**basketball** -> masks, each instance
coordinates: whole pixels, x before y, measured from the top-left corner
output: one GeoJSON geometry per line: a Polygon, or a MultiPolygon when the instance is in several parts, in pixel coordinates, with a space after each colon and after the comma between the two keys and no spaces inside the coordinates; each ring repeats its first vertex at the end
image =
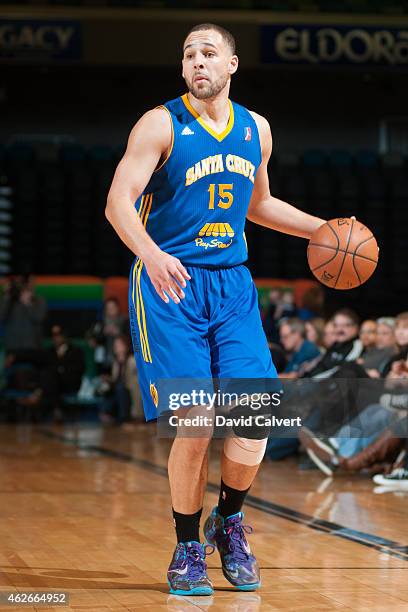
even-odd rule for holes
{"type": "Polygon", "coordinates": [[[328,221],[317,229],[313,234],[309,242],[307,253],[308,261],[311,271],[320,282],[333,289],[351,289],[359,286],[368,280],[376,268],[378,260],[378,248],[376,240],[371,231],[364,225],[355,219],[347,218],[337,218],[328,221]]]}

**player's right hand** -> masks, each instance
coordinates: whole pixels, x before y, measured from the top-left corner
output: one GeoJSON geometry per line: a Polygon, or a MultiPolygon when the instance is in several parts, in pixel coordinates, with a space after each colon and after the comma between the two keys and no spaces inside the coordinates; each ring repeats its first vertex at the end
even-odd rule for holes
{"type": "Polygon", "coordinates": [[[159,250],[152,258],[145,258],[144,263],[150,279],[158,294],[164,302],[168,303],[170,298],[177,304],[186,296],[181,287],[186,287],[186,280],[190,280],[191,277],[179,259],[163,251],[159,250]]]}

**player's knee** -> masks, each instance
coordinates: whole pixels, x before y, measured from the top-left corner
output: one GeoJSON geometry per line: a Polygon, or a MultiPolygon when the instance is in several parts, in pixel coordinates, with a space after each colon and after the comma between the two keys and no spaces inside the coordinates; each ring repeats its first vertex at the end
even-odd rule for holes
{"type": "Polygon", "coordinates": [[[228,437],[224,443],[224,453],[229,460],[248,466],[255,466],[261,463],[262,460],[265,453],[267,442],[267,438],[262,440],[236,437],[228,437]]]}
{"type": "Polygon", "coordinates": [[[230,415],[233,419],[234,423],[232,427],[235,437],[257,440],[262,440],[268,438],[271,428],[272,405],[267,403],[263,405],[257,405],[255,409],[252,404],[240,404],[236,406],[230,411],[230,415]]]}

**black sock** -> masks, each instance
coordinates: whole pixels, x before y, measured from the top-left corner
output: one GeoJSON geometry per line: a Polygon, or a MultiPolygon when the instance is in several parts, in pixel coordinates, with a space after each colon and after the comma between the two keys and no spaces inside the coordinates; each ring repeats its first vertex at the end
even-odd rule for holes
{"type": "Polygon", "coordinates": [[[173,508],[173,513],[174,525],[176,529],[177,539],[177,543],[184,542],[195,541],[199,542],[199,530],[200,520],[202,512],[202,508],[193,514],[183,514],[176,512],[173,508]]]}
{"type": "Polygon", "coordinates": [[[245,490],[240,490],[234,489],[228,486],[221,479],[221,485],[218,506],[218,510],[219,514],[225,518],[241,511],[242,506],[247,493],[249,490],[249,488],[245,490]]]}

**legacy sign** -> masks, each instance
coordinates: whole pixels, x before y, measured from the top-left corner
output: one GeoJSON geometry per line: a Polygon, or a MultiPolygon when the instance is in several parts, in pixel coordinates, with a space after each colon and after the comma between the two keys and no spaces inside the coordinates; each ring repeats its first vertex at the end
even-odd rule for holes
{"type": "Polygon", "coordinates": [[[14,20],[0,19],[0,59],[17,59],[29,61],[66,59],[71,60],[80,59],[82,51],[82,40],[80,24],[77,22],[57,20],[14,20]]]}
{"type": "Polygon", "coordinates": [[[408,66],[408,29],[386,28],[366,26],[305,25],[263,25],[261,29],[261,63],[310,64],[359,65],[408,66]]]}

